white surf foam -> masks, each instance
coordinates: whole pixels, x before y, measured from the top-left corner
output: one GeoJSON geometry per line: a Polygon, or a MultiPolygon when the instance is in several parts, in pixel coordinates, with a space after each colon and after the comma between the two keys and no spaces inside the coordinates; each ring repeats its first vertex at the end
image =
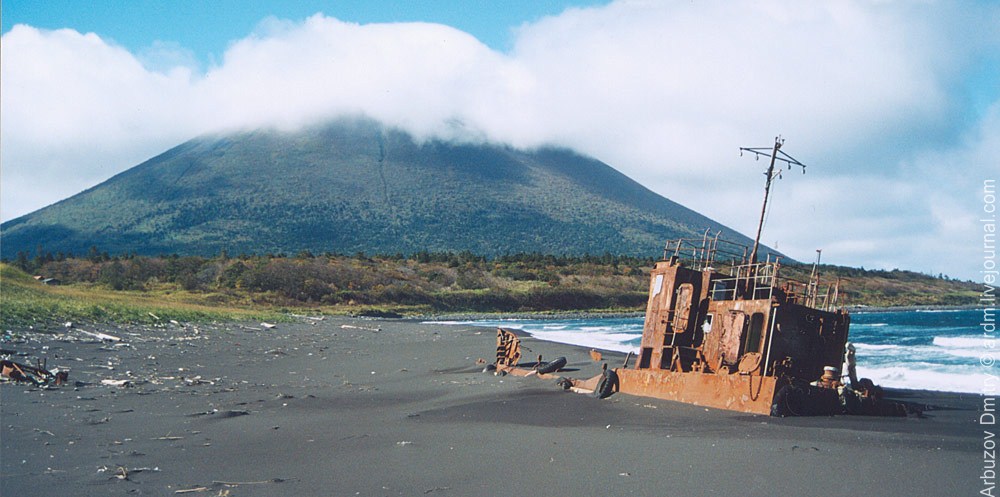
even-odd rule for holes
{"type": "Polygon", "coordinates": [[[868,344],[855,342],[854,344],[858,351],[875,351],[898,350],[906,348],[900,345],[886,344],[868,344]]]}
{"type": "Polygon", "coordinates": [[[630,333],[598,332],[593,331],[582,333],[570,331],[534,331],[526,330],[532,337],[542,340],[620,352],[637,352],[639,348],[626,343],[640,337],[640,335],[630,333]]]}
{"type": "Polygon", "coordinates": [[[974,366],[966,366],[942,368],[933,367],[917,369],[911,366],[866,367],[859,364],[857,369],[859,377],[870,378],[874,383],[885,387],[953,392],[976,393],[981,392],[988,376],[984,373],[978,372],[974,366]]]}
{"type": "Polygon", "coordinates": [[[970,349],[974,348],[979,349],[984,349],[984,343],[988,341],[992,342],[995,340],[980,336],[958,336],[956,337],[934,337],[932,343],[937,346],[949,348],[957,348],[970,349]]]}
{"type": "MultiPolygon", "coordinates": [[[[931,343],[923,345],[869,344],[857,342],[859,376],[871,378],[875,383],[886,387],[974,393],[982,392],[987,373],[979,363],[979,358],[990,349],[984,348],[984,338],[977,336],[935,336],[931,343]]],[[[609,323],[605,327],[592,321],[581,322],[514,320],[493,320],[489,321],[438,321],[437,324],[458,324],[519,329],[540,340],[620,352],[637,352],[638,346],[634,345],[641,337],[641,323],[609,323]]],[[[1000,347],[996,351],[1000,357],[1000,347]]]]}

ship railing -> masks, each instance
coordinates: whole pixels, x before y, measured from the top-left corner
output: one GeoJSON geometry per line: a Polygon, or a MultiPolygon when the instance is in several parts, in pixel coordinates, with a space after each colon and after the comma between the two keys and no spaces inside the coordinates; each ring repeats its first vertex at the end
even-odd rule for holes
{"type": "Polygon", "coordinates": [[[749,255],[749,247],[741,244],[720,239],[721,231],[712,236],[707,229],[701,238],[683,238],[668,241],[664,248],[664,261],[674,257],[685,261],[686,265],[698,270],[710,269],[717,270],[729,267],[745,264],[749,255]]]}
{"type": "Polygon", "coordinates": [[[822,286],[817,275],[813,276],[809,282],[804,282],[791,278],[780,276],[781,265],[779,258],[771,259],[769,256],[767,261],[753,264],[744,264],[732,266],[727,274],[712,279],[709,295],[712,300],[753,300],[770,299],[780,294],[782,300],[829,312],[837,307],[839,298],[839,281],[833,285],[822,286]]]}
{"type": "Polygon", "coordinates": [[[759,263],[734,265],[729,268],[729,275],[713,278],[709,295],[712,300],[728,300],[747,299],[751,300],[768,299],[773,297],[778,285],[779,264],[777,260],[769,260],[759,263]]]}
{"type": "Polygon", "coordinates": [[[838,305],[839,295],[839,280],[835,285],[821,286],[817,278],[810,282],[804,282],[779,276],[780,264],[774,261],[736,266],[731,274],[712,279],[709,297],[713,300],[754,300],[769,299],[780,294],[783,301],[800,304],[809,307],[832,312],[838,305]]]}
{"type": "Polygon", "coordinates": [[[780,285],[788,301],[798,303],[810,307],[826,311],[834,311],[839,305],[839,278],[835,283],[822,286],[817,275],[810,282],[803,282],[791,279],[782,279],[780,285]]]}
{"type": "Polygon", "coordinates": [[[763,262],[748,262],[750,250],[747,246],[721,239],[721,231],[713,235],[707,229],[701,238],[683,238],[668,241],[664,248],[664,260],[675,258],[684,262],[686,266],[696,270],[709,270],[724,277],[713,279],[709,295],[712,300],[761,299],[770,299],[780,292],[787,300],[811,307],[830,311],[838,305],[839,295],[839,282],[834,286],[821,287],[818,274],[814,273],[807,282],[779,276],[780,257],[768,254],[763,262]]]}

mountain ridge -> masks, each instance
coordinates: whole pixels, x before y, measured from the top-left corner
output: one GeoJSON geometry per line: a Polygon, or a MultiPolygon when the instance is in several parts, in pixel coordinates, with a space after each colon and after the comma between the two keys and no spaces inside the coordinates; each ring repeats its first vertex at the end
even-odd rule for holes
{"type": "Polygon", "coordinates": [[[531,252],[574,255],[608,253],[639,256],[658,256],[666,239],[723,231],[723,237],[746,245],[753,241],[729,228],[653,192],[600,161],[552,146],[527,151],[493,144],[418,141],[404,132],[361,117],[339,120],[290,133],[270,129],[211,135],[191,139],[70,198],[0,225],[3,237],[2,256],[9,259],[18,251],[35,252],[35,248],[80,254],[94,246],[113,253],[212,255],[224,250],[230,253],[398,253],[467,251],[486,256],[531,252]]]}

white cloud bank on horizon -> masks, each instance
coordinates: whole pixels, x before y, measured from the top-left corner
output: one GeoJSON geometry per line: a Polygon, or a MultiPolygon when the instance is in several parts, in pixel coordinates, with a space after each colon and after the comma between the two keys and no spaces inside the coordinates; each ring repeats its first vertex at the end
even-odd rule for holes
{"type": "Polygon", "coordinates": [[[1000,33],[989,22],[1000,14],[997,6],[899,2],[666,2],[620,1],[604,7],[575,9],[520,27],[510,53],[495,52],[466,33],[443,25],[419,23],[356,25],[318,14],[302,22],[267,19],[249,37],[233,42],[219,64],[199,74],[184,48],[165,42],[135,55],[92,34],[15,26],[0,43],[0,162],[3,168],[1,215],[5,221],[76,193],[201,133],[267,125],[291,128],[341,115],[363,113],[423,137],[482,139],[524,147],[559,144],[599,158],[657,192],[752,236],[757,224],[764,163],[738,156],[738,146],[769,146],[777,133],[785,134],[787,151],[810,166],[804,178],[797,170],[777,183],[763,241],[797,258],[809,260],[820,247],[827,262],[869,267],[902,268],[976,279],[982,258],[978,217],[983,179],[996,177],[1000,143],[1000,101],[975,109],[970,87],[999,81],[970,81],[970,74],[999,59],[1000,33]]]}

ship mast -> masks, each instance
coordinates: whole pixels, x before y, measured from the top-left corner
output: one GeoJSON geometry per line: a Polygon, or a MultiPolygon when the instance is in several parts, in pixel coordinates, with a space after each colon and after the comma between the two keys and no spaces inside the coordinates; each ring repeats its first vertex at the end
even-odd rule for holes
{"type": "Polygon", "coordinates": [[[755,154],[755,156],[758,160],[762,156],[770,158],[769,166],[765,174],[766,177],[764,198],[759,223],[749,261],[750,265],[756,263],[760,239],[767,210],[767,204],[769,196],[771,184],[774,179],[781,177],[781,170],[775,171],[775,161],[782,161],[786,163],[789,170],[794,165],[802,167],[803,175],[805,172],[805,165],[784,152],[780,150],[785,140],[780,135],[775,138],[775,142],[773,148],[767,147],[747,148],[742,146],[740,149],[742,155],[744,151],[755,154]]]}

